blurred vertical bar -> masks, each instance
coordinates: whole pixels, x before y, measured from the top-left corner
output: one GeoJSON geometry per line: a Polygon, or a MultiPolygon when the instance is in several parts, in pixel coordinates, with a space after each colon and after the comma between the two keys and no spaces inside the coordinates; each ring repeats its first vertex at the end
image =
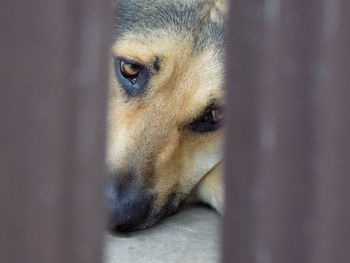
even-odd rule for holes
{"type": "Polygon", "coordinates": [[[40,263],[101,262],[101,245],[104,220],[103,188],[104,182],[105,107],[107,86],[107,59],[109,42],[111,37],[111,13],[110,2],[106,0],[63,0],[11,1],[1,2],[0,15],[0,82],[0,120],[0,258],[0,263],[40,263]]]}
{"type": "Polygon", "coordinates": [[[230,2],[230,15],[228,23],[228,53],[227,66],[228,78],[226,82],[227,98],[228,103],[226,110],[227,121],[226,128],[226,153],[225,190],[225,203],[223,261],[229,263],[247,263],[254,262],[255,253],[254,248],[256,228],[254,187],[256,179],[255,175],[256,169],[256,152],[258,148],[258,142],[257,133],[259,124],[257,115],[259,111],[258,100],[258,92],[259,82],[257,78],[259,71],[259,63],[262,50],[262,12],[263,2],[258,0],[246,1],[235,0],[230,2]]]}
{"type": "Polygon", "coordinates": [[[349,16],[350,6],[346,0],[303,1],[299,0],[275,0],[255,1],[233,0],[231,4],[228,69],[230,73],[227,84],[229,105],[227,114],[230,118],[227,129],[228,158],[226,174],[226,210],[224,240],[224,262],[245,263],[350,262],[349,244],[350,214],[347,206],[350,169],[350,141],[347,137],[350,133],[349,103],[350,99],[350,62],[348,48],[350,43],[349,16]]]}
{"type": "Polygon", "coordinates": [[[315,190],[314,211],[315,223],[313,227],[313,247],[311,258],[313,263],[326,263],[330,262],[345,263],[350,262],[350,207],[349,203],[350,197],[350,107],[350,23],[350,0],[324,0],[322,26],[323,24],[321,41],[319,87],[316,99],[316,106],[317,116],[315,116],[316,126],[315,172],[317,176],[315,183],[315,190]]]}

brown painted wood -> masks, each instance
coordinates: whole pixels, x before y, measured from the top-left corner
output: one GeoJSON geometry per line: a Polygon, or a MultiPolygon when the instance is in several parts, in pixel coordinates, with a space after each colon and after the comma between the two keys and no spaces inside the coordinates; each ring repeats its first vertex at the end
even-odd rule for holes
{"type": "Polygon", "coordinates": [[[311,262],[318,263],[338,262],[343,263],[350,262],[350,208],[349,204],[350,196],[350,141],[348,137],[350,133],[350,53],[348,49],[350,43],[349,18],[350,2],[345,0],[338,1],[324,0],[324,14],[322,22],[323,28],[321,42],[320,62],[322,71],[319,80],[319,88],[316,100],[316,113],[315,122],[318,129],[316,136],[315,159],[315,173],[317,177],[315,184],[314,208],[313,243],[311,254],[311,262]]]}
{"type": "Polygon", "coordinates": [[[228,65],[230,72],[227,85],[229,97],[227,143],[226,204],[223,262],[245,263],[256,262],[280,263],[325,262],[349,262],[349,232],[350,226],[349,209],[347,205],[350,169],[349,152],[350,147],[348,138],[350,123],[348,111],[350,94],[349,54],[348,50],[350,34],[347,25],[350,17],[345,14],[350,10],[348,1],[306,1],[284,0],[249,1],[233,0],[231,6],[229,58],[228,65]]]}
{"type": "Polygon", "coordinates": [[[1,34],[0,49],[0,74],[1,84],[0,107],[1,124],[0,135],[0,165],[1,169],[0,186],[0,263],[26,262],[41,263],[70,262],[100,262],[102,233],[104,222],[103,187],[104,183],[103,166],[104,160],[105,108],[107,77],[107,53],[111,33],[110,18],[110,5],[108,1],[94,0],[41,0],[37,1],[5,1],[0,9],[0,30],[1,34]]]}

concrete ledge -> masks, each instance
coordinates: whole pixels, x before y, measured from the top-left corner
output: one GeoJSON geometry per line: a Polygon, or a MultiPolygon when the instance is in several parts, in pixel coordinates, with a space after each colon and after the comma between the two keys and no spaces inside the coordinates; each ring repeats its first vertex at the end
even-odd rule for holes
{"type": "Polygon", "coordinates": [[[141,231],[137,231],[125,237],[119,237],[108,235],[106,239],[105,259],[105,263],[115,263],[119,262],[132,263],[196,263],[210,263],[219,262],[220,257],[221,239],[220,233],[221,229],[221,217],[214,211],[205,207],[195,207],[191,206],[184,209],[175,215],[165,219],[158,224],[148,229],[141,231]]]}

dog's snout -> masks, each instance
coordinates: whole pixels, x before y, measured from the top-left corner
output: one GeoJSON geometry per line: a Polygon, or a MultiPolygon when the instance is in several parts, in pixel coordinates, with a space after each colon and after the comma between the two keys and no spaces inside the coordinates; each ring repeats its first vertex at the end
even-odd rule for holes
{"type": "Polygon", "coordinates": [[[153,202],[153,196],[147,191],[133,185],[129,184],[122,180],[114,180],[113,184],[110,184],[107,191],[108,205],[109,214],[110,214],[109,230],[113,232],[129,232],[138,229],[146,221],[153,202]]]}

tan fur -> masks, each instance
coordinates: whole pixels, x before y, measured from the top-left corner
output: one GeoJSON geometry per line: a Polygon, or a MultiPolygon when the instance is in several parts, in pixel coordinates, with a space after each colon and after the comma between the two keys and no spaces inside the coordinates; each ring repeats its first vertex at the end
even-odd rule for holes
{"type": "Polygon", "coordinates": [[[224,210],[223,203],[224,193],[224,189],[222,181],[222,175],[223,163],[221,162],[210,171],[206,175],[194,190],[194,198],[203,202],[209,204],[222,214],[224,210]]]}
{"type": "MultiPolygon", "coordinates": [[[[223,17],[227,14],[229,6],[229,2],[225,0],[216,0],[214,1],[208,1],[211,3],[207,5],[206,13],[205,11],[204,15],[209,17],[213,22],[218,22],[218,23],[223,21],[223,17]]],[[[209,2],[206,0],[198,0],[201,2],[209,2]]]]}

